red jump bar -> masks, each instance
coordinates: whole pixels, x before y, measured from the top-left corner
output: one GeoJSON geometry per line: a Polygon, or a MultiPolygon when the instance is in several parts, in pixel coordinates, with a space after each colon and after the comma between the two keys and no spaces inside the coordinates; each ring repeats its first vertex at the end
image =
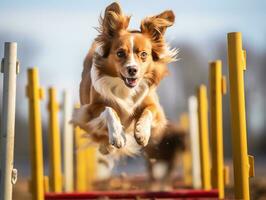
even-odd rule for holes
{"type": "Polygon", "coordinates": [[[135,199],[136,197],[145,198],[218,198],[218,191],[216,190],[205,190],[185,189],[180,189],[182,190],[164,191],[160,191],[158,192],[137,190],[131,191],[95,191],[80,193],[46,193],[45,196],[45,200],[71,200],[69,199],[75,200],[96,199],[102,197],[108,197],[112,199],[135,199]]]}

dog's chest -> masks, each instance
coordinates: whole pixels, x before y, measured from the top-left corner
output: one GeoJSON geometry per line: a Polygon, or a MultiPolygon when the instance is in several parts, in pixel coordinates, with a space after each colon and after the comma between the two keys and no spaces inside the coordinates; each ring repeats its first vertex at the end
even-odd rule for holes
{"type": "Polygon", "coordinates": [[[141,104],[144,99],[148,94],[149,90],[149,87],[145,80],[140,80],[139,84],[133,88],[128,88],[124,83],[122,79],[117,77],[103,76],[99,77],[96,67],[92,67],[91,74],[92,82],[93,86],[98,93],[105,99],[112,103],[113,103],[117,104],[120,108],[121,111],[126,114],[131,115],[135,108],[141,104]]]}

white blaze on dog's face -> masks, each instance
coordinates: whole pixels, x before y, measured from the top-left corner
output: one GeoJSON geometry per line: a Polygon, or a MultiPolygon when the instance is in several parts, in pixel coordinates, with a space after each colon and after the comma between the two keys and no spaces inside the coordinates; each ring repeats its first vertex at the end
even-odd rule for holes
{"type": "Polygon", "coordinates": [[[113,3],[106,8],[104,17],[100,19],[101,25],[99,29],[100,35],[95,39],[101,46],[102,56],[95,62],[100,66],[104,66],[104,69],[101,69],[104,74],[115,77],[119,77],[124,81],[125,85],[131,88],[135,87],[142,78],[148,76],[156,82],[159,82],[167,70],[165,65],[170,62],[175,61],[176,56],[176,52],[169,49],[164,40],[164,34],[167,27],[173,25],[175,16],[172,11],[167,11],[155,16],[146,18],[141,22],[140,31],[131,31],[127,29],[129,23],[130,17],[124,15],[118,3],[113,3]]]}
{"type": "Polygon", "coordinates": [[[138,82],[143,76],[146,72],[151,63],[153,62],[151,54],[152,52],[152,48],[151,41],[144,34],[138,33],[123,32],[113,41],[108,58],[109,63],[112,63],[115,68],[117,75],[121,77],[124,81],[127,86],[132,88],[132,87],[136,86],[138,82]]]}

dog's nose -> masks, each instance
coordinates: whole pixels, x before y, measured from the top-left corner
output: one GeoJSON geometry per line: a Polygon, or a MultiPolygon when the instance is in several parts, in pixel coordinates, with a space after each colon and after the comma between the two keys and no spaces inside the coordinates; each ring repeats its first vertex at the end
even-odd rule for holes
{"type": "Polygon", "coordinates": [[[136,66],[130,66],[128,67],[127,68],[128,74],[131,76],[135,76],[136,75],[138,70],[137,70],[136,66]]]}

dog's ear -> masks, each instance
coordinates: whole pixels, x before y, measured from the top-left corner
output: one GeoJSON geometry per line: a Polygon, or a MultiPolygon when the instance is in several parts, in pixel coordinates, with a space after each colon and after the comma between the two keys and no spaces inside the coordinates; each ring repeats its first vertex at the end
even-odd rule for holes
{"type": "Polygon", "coordinates": [[[105,9],[104,17],[100,17],[99,21],[100,23],[100,27],[96,30],[98,30],[100,34],[99,35],[96,39],[96,41],[100,43],[103,48],[103,52],[105,56],[109,53],[109,49],[112,38],[122,30],[126,30],[129,24],[130,18],[129,16],[124,15],[120,6],[117,2],[115,2],[111,4],[105,9]]]}
{"type": "Polygon", "coordinates": [[[104,16],[102,25],[103,27],[104,34],[109,35],[107,36],[112,37],[121,30],[123,29],[127,29],[127,28],[129,24],[130,17],[124,15],[122,12],[120,5],[116,2],[115,2],[111,4],[106,8],[104,16]]]}
{"type": "Polygon", "coordinates": [[[165,50],[164,39],[163,35],[164,36],[166,29],[174,24],[175,18],[173,11],[169,10],[167,10],[158,15],[152,16],[153,17],[148,17],[143,20],[142,20],[140,28],[142,33],[148,35],[151,39],[153,43],[153,55],[154,59],[158,59],[159,58],[159,54],[163,52],[165,50]]]}
{"type": "Polygon", "coordinates": [[[158,40],[163,36],[165,32],[167,27],[169,27],[173,25],[175,19],[175,15],[174,14],[171,10],[167,10],[158,15],[146,18],[141,22],[141,26],[140,28],[142,33],[144,33],[149,34],[152,38],[154,41],[158,40]]]}

